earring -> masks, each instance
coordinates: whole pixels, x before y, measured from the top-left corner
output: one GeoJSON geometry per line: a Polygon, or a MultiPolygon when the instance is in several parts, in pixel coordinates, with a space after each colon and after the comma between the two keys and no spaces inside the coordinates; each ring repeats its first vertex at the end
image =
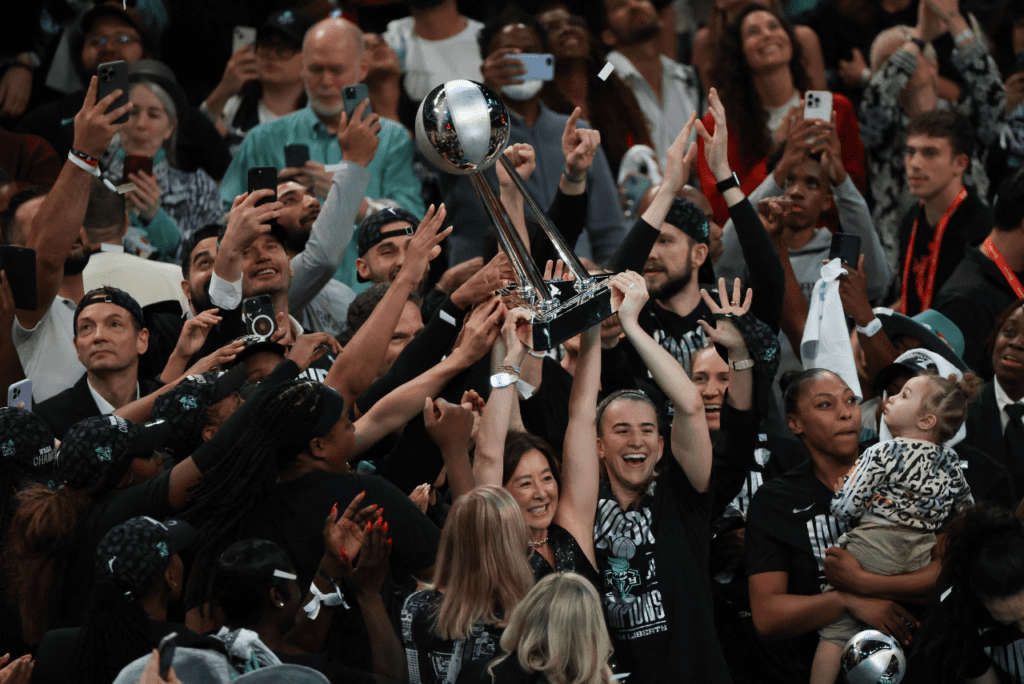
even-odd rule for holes
{"type": "Polygon", "coordinates": [[[283,602],[279,602],[278,605],[278,607],[282,608],[284,607],[284,603],[283,602]]]}

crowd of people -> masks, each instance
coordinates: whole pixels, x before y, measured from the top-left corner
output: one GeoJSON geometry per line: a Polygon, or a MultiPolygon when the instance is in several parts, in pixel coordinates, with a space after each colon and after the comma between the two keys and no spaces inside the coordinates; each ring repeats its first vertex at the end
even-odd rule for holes
{"type": "Polygon", "coordinates": [[[0,648],[0,684],[275,682],[632,684],[674,681],[755,684],[840,683],[843,647],[865,628],[886,632],[903,646],[907,683],[1024,684],[1024,6],[1021,0],[714,0],[330,1],[66,0],[12,7],[0,48],[0,384],[0,648]],[[504,206],[508,229],[493,226],[478,182],[437,169],[417,108],[438,86],[457,79],[482,83],[508,133],[505,161],[478,172],[504,206]],[[551,294],[593,287],[604,320],[568,312],[578,334],[552,341],[524,260],[536,264],[551,294]],[[546,233],[552,224],[579,258],[568,264],[546,233]],[[128,78],[111,92],[111,72],[128,78]]]}

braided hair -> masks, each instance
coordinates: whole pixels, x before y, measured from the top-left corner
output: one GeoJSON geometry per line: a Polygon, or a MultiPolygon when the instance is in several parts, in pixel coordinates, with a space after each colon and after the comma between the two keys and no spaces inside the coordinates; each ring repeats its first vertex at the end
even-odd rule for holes
{"type": "Polygon", "coordinates": [[[938,587],[949,592],[931,611],[917,639],[913,662],[907,672],[917,671],[923,675],[919,680],[943,684],[963,681],[971,640],[976,637],[978,628],[991,620],[983,601],[1012,597],[1024,590],[1024,524],[1008,512],[984,505],[965,509],[948,525],[949,539],[943,555],[943,572],[938,587]]]}
{"type": "Polygon", "coordinates": [[[112,577],[98,578],[93,590],[89,608],[78,635],[76,646],[75,667],[78,684],[105,684],[114,680],[124,667],[138,658],[149,653],[155,646],[151,639],[148,624],[148,616],[138,601],[132,599],[112,577]]]}
{"type": "Polygon", "coordinates": [[[283,466],[296,460],[298,455],[308,450],[312,432],[320,418],[320,410],[325,390],[321,383],[306,380],[288,382],[259,399],[250,428],[202,479],[193,500],[195,504],[182,516],[197,528],[198,534],[194,547],[197,557],[189,593],[205,602],[212,594],[214,568],[222,551],[241,536],[247,521],[264,493],[275,483],[283,466]]]}

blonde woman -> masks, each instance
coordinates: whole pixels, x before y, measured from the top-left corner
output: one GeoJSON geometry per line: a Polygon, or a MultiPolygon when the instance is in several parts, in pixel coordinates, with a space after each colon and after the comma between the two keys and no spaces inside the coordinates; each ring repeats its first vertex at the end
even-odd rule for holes
{"type": "Polygon", "coordinates": [[[466,669],[458,679],[458,684],[599,684],[609,682],[611,673],[608,662],[612,652],[611,642],[604,622],[601,601],[592,584],[581,575],[575,573],[549,574],[535,586],[515,610],[501,639],[501,647],[506,654],[488,665],[475,665],[466,669]]]}
{"type": "Polygon", "coordinates": [[[441,537],[434,574],[434,587],[409,595],[402,609],[402,636],[406,650],[411,684],[453,683],[461,668],[470,662],[491,660],[497,654],[502,633],[514,608],[527,594],[533,584],[533,574],[527,559],[530,550],[528,530],[520,508],[511,494],[498,486],[488,485],[475,488],[455,502],[450,511],[441,537]]]}

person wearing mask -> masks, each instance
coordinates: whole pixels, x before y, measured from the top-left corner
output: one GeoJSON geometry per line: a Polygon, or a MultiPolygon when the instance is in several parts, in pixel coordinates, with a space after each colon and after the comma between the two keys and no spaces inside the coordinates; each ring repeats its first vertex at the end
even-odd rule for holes
{"type": "Polygon", "coordinates": [[[539,581],[513,611],[500,643],[504,655],[489,663],[474,663],[460,672],[455,684],[492,684],[496,682],[515,684],[542,681],[548,684],[606,684],[611,681],[612,674],[608,662],[613,650],[601,611],[601,602],[595,587],[581,575],[569,572],[551,575],[539,581]]]}
{"type": "MultiPolygon", "coordinates": [[[[309,148],[310,159],[296,177],[323,202],[327,197],[334,172],[326,170],[324,166],[338,164],[348,154],[334,141],[349,120],[342,95],[343,88],[360,82],[367,72],[364,35],[356,25],[342,18],[328,18],[314,25],[306,35],[303,46],[303,81],[309,100],[305,108],[252,129],[236,153],[221,185],[221,197],[226,208],[244,191],[248,169],[259,166],[285,167],[285,145],[304,144],[309,148]]],[[[401,206],[419,216],[424,211],[419,182],[412,168],[413,151],[411,141],[401,125],[372,114],[365,118],[370,126],[379,123],[380,151],[366,166],[370,179],[356,217],[357,222],[372,212],[368,200],[378,203],[384,199],[389,206],[401,206]]],[[[348,249],[338,279],[355,288],[355,245],[348,249]]],[[[362,119],[367,103],[358,105],[352,116],[362,119]]]]}
{"type": "Polygon", "coordinates": [[[461,669],[473,662],[489,660],[499,654],[499,643],[514,609],[533,586],[533,573],[526,559],[526,551],[531,548],[527,525],[519,506],[508,491],[493,485],[484,485],[475,488],[454,502],[442,531],[432,587],[412,594],[406,600],[401,613],[402,635],[409,663],[411,684],[438,684],[455,681],[461,669]]]}
{"type": "MultiPolygon", "coordinates": [[[[811,88],[811,82],[801,60],[801,49],[791,24],[780,14],[767,7],[755,4],[744,7],[727,28],[719,45],[714,81],[726,110],[733,119],[730,126],[729,165],[736,174],[744,194],[751,194],[767,178],[770,155],[792,138],[801,125],[810,126],[811,122],[801,122],[803,92],[811,88]]],[[[834,123],[837,131],[838,139],[843,141],[840,162],[859,190],[865,189],[864,148],[860,143],[858,123],[849,100],[838,94],[833,99],[834,123]]],[[[716,187],[717,179],[703,158],[698,158],[701,189],[711,202],[717,222],[723,223],[728,219],[726,202],[716,187]]],[[[709,112],[702,120],[710,133],[717,123],[709,112]]]]}
{"type": "Polygon", "coordinates": [[[314,20],[305,13],[294,8],[273,12],[258,29],[255,45],[245,45],[233,54],[225,67],[222,79],[200,106],[199,111],[210,118],[227,141],[233,155],[248,132],[257,125],[272,121],[303,108],[307,100],[303,86],[301,49],[306,32],[312,27],[314,20]]]}

